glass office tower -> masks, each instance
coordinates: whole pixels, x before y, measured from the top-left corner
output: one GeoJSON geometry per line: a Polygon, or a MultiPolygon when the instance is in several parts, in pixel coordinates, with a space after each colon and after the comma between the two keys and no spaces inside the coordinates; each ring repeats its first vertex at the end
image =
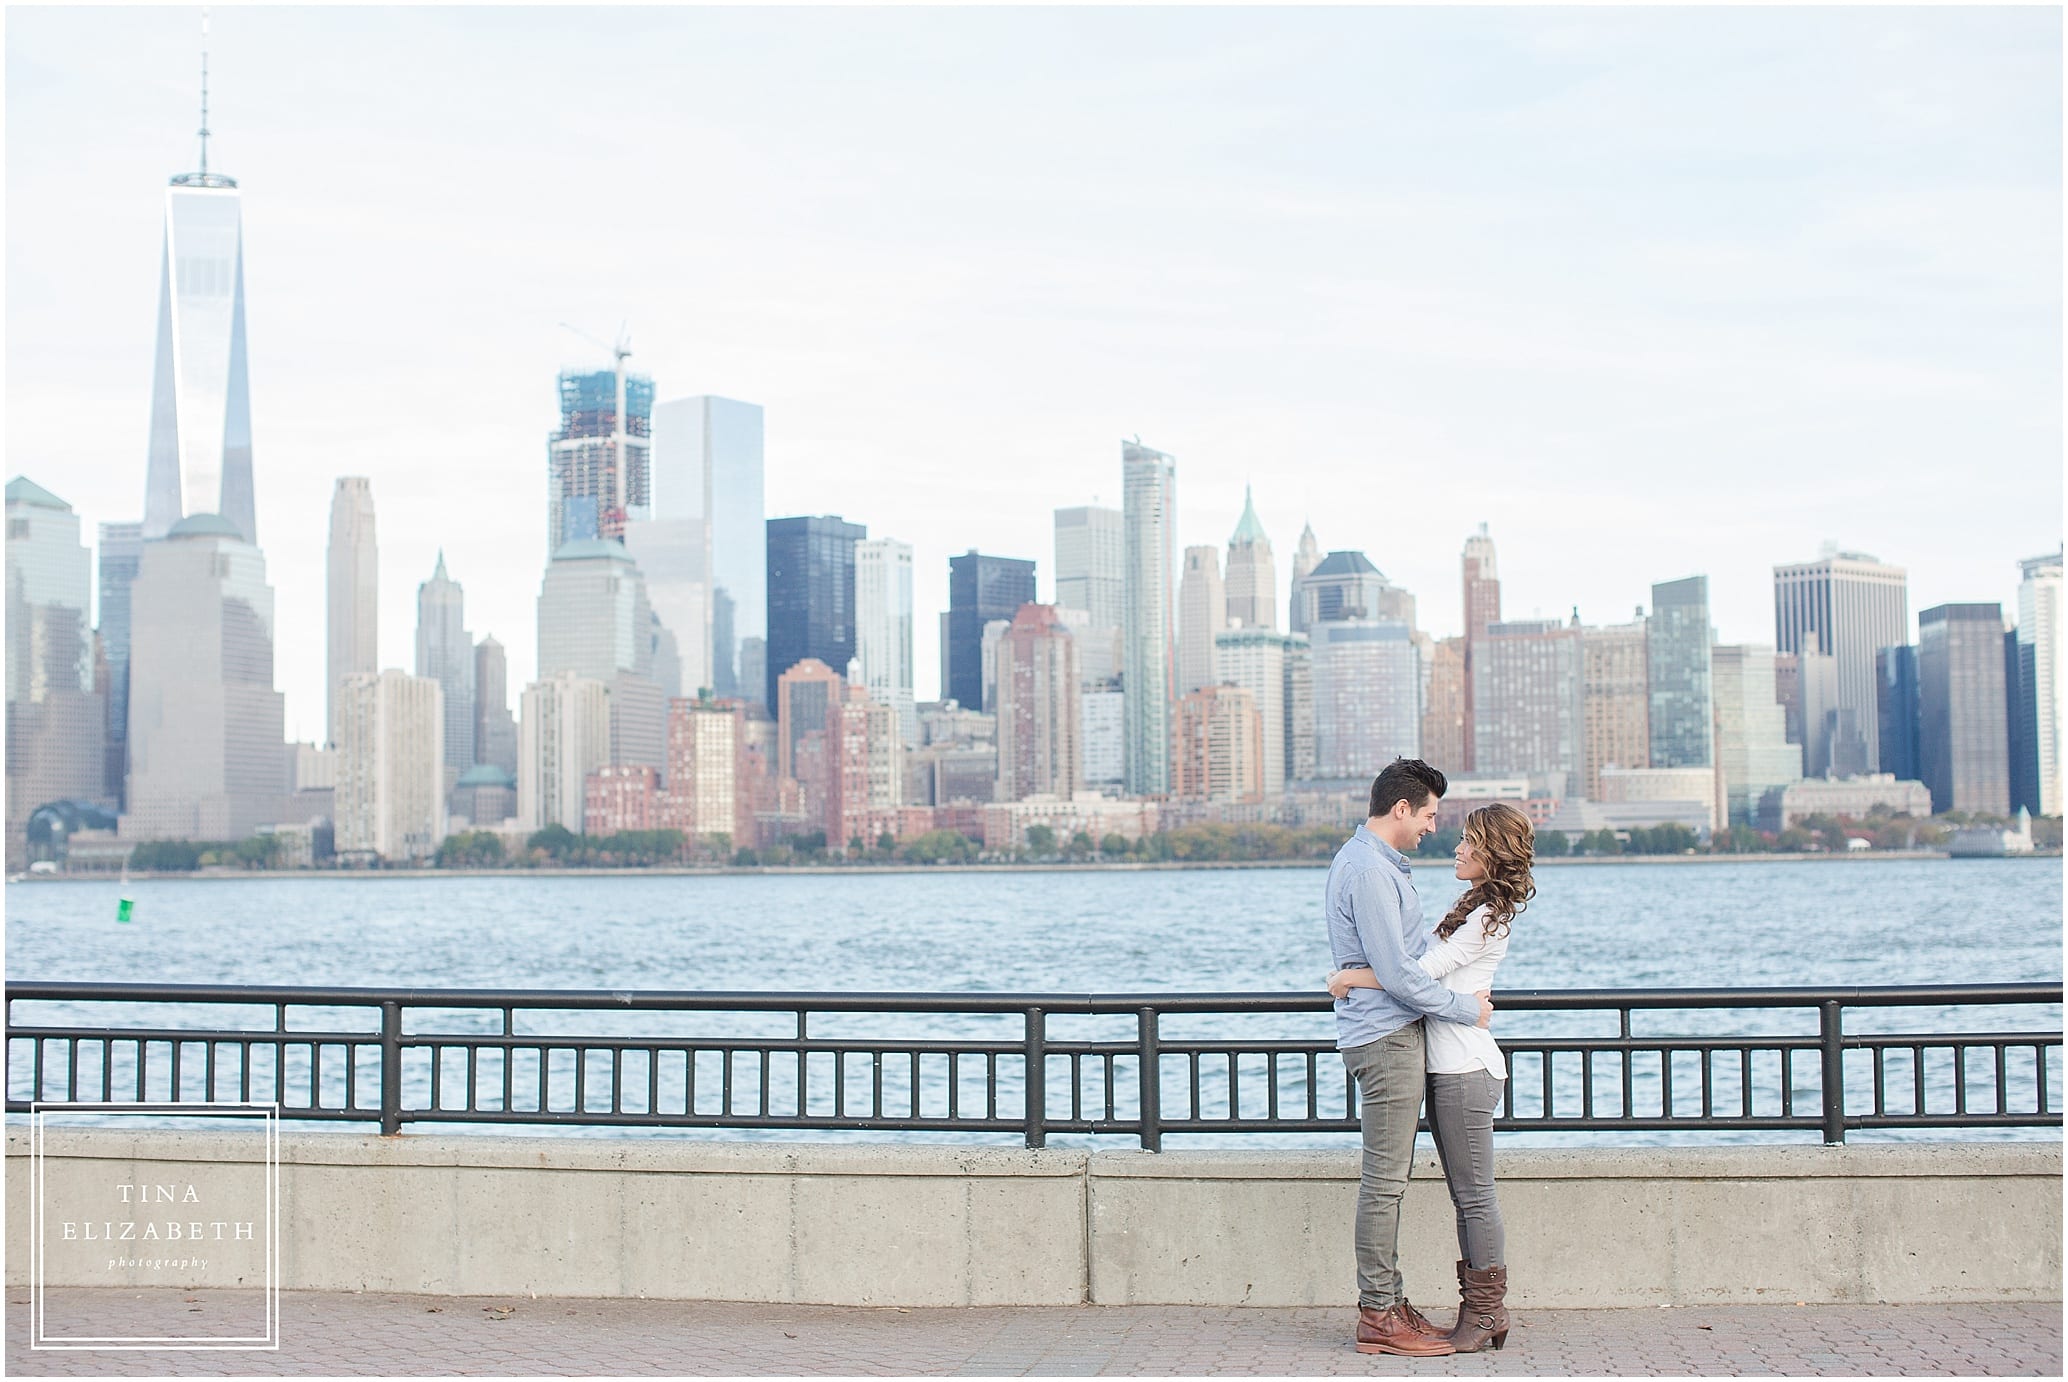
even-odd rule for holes
{"type": "Polygon", "coordinates": [[[174,177],[167,191],[143,526],[144,539],[162,538],[187,514],[220,513],[247,543],[257,544],[244,306],[240,197],[234,179],[206,172],[205,135],[202,171],[174,177]]]}

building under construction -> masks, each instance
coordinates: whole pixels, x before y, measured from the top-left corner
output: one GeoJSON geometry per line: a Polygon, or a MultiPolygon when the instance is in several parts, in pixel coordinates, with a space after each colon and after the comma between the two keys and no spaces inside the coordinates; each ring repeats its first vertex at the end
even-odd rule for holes
{"type": "Polygon", "coordinates": [[[604,370],[589,372],[563,372],[559,377],[561,426],[549,441],[549,556],[566,542],[592,538],[622,541],[627,520],[648,517],[650,505],[650,446],[654,385],[647,377],[604,370]]]}

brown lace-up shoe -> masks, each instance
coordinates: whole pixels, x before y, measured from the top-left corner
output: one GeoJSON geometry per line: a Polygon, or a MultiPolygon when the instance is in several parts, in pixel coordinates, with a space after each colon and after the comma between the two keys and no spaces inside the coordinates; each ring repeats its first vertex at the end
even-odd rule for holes
{"type": "Polygon", "coordinates": [[[1421,1332],[1435,1338],[1449,1338],[1454,1332],[1450,1329],[1440,1328],[1431,1321],[1410,1302],[1404,1298],[1398,1302],[1399,1307],[1406,1315],[1409,1321],[1421,1332]]]}
{"type": "Polygon", "coordinates": [[[1367,1307],[1360,1309],[1355,1332],[1355,1348],[1359,1353],[1413,1356],[1441,1356],[1456,1352],[1453,1346],[1443,1334],[1424,1333],[1409,1314],[1411,1308],[1403,1302],[1384,1310],[1367,1307]]]}

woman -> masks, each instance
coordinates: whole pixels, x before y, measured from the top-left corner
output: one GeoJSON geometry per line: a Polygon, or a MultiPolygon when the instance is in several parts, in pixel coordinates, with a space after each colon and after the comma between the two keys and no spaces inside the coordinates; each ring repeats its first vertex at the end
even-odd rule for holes
{"type": "MultiPolygon", "coordinates": [[[[1462,1301],[1450,1341],[1459,1353],[1502,1348],[1508,1331],[1504,1232],[1493,1181],[1492,1122],[1503,1096],[1507,1067],[1489,1030],[1430,1018],[1426,1021],[1427,1105],[1434,1139],[1455,1208],[1461,1259],[1457,1265],[1462,1301]]],[[[1509,927],[1535,893],[1532,877],[1533,827],[1520,809],[1494,802],[1469,813],[1455,855],[1455,876],[1469,886],[1435,930],[1435,939],[1417,963],[1455,992],[1472,993],[1491,988],[1494,972],[1507,950],[1509,927]]],[[[1346,969],[1329,975],[1328,990],[1339,999],[1352,987],[1378,987],[1370,969],[1346,969]]]]}

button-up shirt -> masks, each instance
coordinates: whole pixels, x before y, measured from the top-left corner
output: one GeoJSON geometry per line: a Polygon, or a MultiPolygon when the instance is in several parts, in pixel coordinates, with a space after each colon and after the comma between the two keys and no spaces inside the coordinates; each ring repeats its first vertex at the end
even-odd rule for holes
{"type": "Polygon", "coordinates": [[[1335,1004],[1339,1050],[1373,1042],[1425,1016],[1474,1025],[1479,1020],[1478,998],[1452,992],[1413,963],[1431,944],[1419,897],[1412,885],[1407,857],[1363,825],[1333,858],[1326,885],[1326,912],[1332,957],[1336,968],[1370,967],[1381,988],[1353,988],[1335,1004]]]}

